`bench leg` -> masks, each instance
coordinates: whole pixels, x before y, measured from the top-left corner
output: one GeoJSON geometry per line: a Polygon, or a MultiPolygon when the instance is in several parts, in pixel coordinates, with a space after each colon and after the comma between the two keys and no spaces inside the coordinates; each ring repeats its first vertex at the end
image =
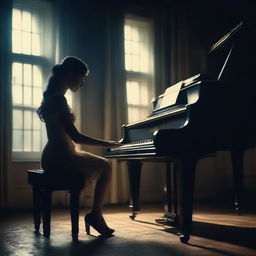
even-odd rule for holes
{"type": "Polygon", "coordinates": [[[33,187],[33,210],[34,224],[35,232],[38,233],[39,233],[40,226],[41,222],[41,192],[39,188],[35,187],[33,187]]]}
{"type": "Polygon", "coordinates": [[[79,225],[79,199],[80,191],[78,190],[74,190],[70,191],[70,211],[71,215],[72,231],[72,237],[73,241],[78,241],[79,225]]]}
{"type": "Polygon", "coordinates": [[[48,238],[49,238],[50,234],[50,230],[51,214],[51,199],[52,191],[47,190],[43,190],[45,191],[42,191],[42,199],[43,205],[42,203],[43,217],[43,235],[48,238]]]}

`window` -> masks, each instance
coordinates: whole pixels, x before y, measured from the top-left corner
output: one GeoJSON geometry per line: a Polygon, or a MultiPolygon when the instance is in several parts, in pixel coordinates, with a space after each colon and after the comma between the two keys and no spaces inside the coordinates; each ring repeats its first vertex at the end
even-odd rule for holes
{"type": "Polygon", "coordinates": [[[51,37],[51,27],[49,26],[50,18],[50,7],[49,3],[42,1],[16,1],[13,6],[12,17],[12,105],[13,108],[12,113],[13,118],[12,137],[12,142],[13,159],[18,160],[22,159],[26,160],[39,159],[41,150],[45,142],[45,132],[43,126],[38,117],[36,111],[40,104],[42,99],[43,85],[50,68],[50,53],[48,47],[45,47],[49,44],[51,37]]]}
{"type": "Polygon", "coordinates": [[[153,97],[153,89],[152,85],[153,77],[153,71],[152,36],[151,37],[152,32],[150,20],[143,19],[139,18],[135,18],[127,17],[125,20],[124,36],[125,52],[126,85],[126,90],[128,110],[128,122],[134,122],[142,119],[146,117],[151,111],[151,100],[153,97]]]}

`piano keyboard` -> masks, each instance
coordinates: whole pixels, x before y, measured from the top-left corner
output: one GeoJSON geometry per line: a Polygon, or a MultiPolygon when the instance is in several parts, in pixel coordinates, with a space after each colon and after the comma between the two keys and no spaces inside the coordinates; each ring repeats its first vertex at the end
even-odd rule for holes
{"type": "Polygon", "coordinates": [[[145,139],[147,140],[142,140],[130,143],[127,143],[117,148],[113,148],[111,149],[112,153],[114,151],[127,150],[136,148],[140,147],[139,148],[147,147],[153,145],[153,140],[151,139],[145,139]]]}
{"type": "Polygon", "coordinates": [[[117,148],[111,148],[107,149],[107,152],[108,158],[114,157],[123,157],[121,158],[130,157],[138,157],[155,156],[156,154],[156,146],[155,148],[153,139],[145,139],[147,140],[142,140],[133,142],[131,143],[127,143],[117,148]]]}

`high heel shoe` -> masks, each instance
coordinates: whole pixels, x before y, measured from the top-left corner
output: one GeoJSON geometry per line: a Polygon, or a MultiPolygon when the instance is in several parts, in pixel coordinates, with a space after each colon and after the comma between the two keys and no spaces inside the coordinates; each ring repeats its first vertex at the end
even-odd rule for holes
{"type": "Polygon", "coordinates": [[[102,219],[98,218],[97,218],[92,214],[90,213],[86,215],[84,219],[85,221],[85,229],[87,234],[90,235],[90,226],[91,226],[99,233],[103,236],[111,236],[112,234],[115,230],[108,227],[107,226],[103,218],[102,219]]]}

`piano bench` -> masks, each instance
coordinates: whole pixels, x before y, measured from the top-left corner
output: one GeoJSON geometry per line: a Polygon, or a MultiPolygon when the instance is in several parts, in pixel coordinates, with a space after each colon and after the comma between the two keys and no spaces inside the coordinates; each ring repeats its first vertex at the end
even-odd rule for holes
{"type": "Polygon", "coordinates": [[[51,208],[51,196],[53,191],[61,190],[65,190],[69,191],[70,195],[70,209],[71,215],[72,233],[72,237],[73,241],[78,241],[79,223],[79,198],[80,192],[84,185],[84,177],[80,175],[67,174],[62,172],[58,172],[58,175],[49,173],[44,170],[40,169],[38,170],[28,170],[28,183],[32,185],[33,191],[33,208],[34,224],[35,232],[39,233],[40,226],[41,222],[41,215],[43,220],[43,235],[48,238],[50,237],[51,208]]]}

